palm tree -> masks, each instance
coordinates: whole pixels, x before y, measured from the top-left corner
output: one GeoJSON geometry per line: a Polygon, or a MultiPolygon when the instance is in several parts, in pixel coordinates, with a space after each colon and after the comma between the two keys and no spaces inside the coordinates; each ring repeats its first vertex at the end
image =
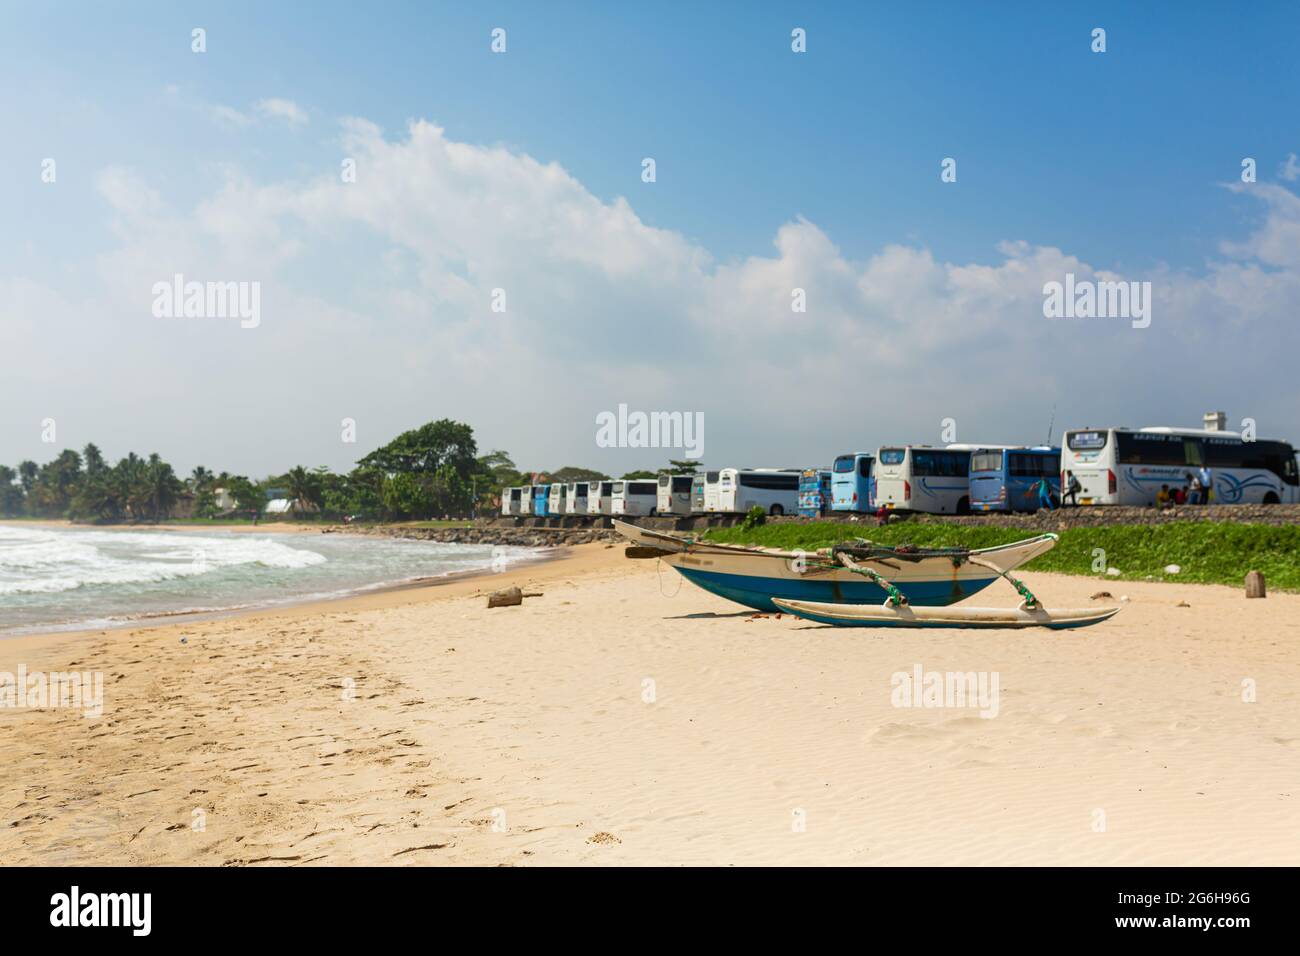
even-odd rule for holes
{"type": "Polygon", "coordinates": [[[157,453],[152,453],[148,461],[147,470],[147,486],[149,498],[152,505],[154,521],[158,521],[163,515],[169,515],[181,489],[181,482],[176,478],[172,466],[163,461],[157,453]]]}
{"type": "Polygon", "coordinates": [[[320,477],[316,474],[307,470],[301,466],[296,466],[284,475],[288,493],[295,509],[306,512],[308,504],[321,505],[321,484],[320,477]]]}
{"type": "Polygon", "coordinates": [[[203,466],[198,464],[193,470],[188,482],[190,489],[197,493],[207,490],[213,480],[213,473],[203,466]]]}

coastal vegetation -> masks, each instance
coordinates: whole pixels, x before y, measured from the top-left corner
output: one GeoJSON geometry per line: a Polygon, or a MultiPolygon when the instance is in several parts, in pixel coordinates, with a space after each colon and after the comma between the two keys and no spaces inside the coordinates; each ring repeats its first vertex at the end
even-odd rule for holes
{"type": "MultiPolygon", "coordinates": [[[[1300,527],[1204,521],[1145,525],[1118,525],[1064,529],[1055,548],[1024,566],[1030,570],[1092,576],[1111,581],[1150,580],[1240,586],[1247,570],[1262,571],[1270,588],[1300,591],[1300,527]]],[[[840,543],[856,535],[890,546],[909,544],[916,546],[982,548],[1013,542],[1028,536],[1024,529],[902,521],[881,526],[867,525],[855,529],[840,522],[785,522],[735,526],[708,530],[706,537],[711,541],[776,547],[789,550],[812,550],[840,543]]]]}
{"type": "Polygon", "coordinates": [[[352,470],[338,473],[324,466],[310,468],[298,464],[281,473],[256,478],[197,466],[184,478],[156,453],[143,457],[132,452],[111,465],[96,444],[87,444],[80,452],[67,448],[42,466],[28,459],[13,467],[0,464],[0,517],[60,519],[97,523],[177,521],[258,521],[271,501],[282,502],[284,515],[300,519],[399,521],[462,518],[497,510],[501,488],[537,482],[601,480],[610,477],[600,472],[568,465],[551,473],[520,470],[506,451],[494,450],[481,455],[470,425],[443,418],[403,433],[359,459],[352,470]]]}

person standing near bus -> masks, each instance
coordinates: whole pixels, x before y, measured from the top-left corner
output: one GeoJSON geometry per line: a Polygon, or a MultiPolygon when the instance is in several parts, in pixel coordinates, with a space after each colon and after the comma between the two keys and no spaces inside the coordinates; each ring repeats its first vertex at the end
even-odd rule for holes
{"type": "Polygon", "coordinates": [[[1051,495],[1051,489],[1046,477],[1041,477],[1032,488],[1037,491],[1039,509],[1054,510],[1054,506],[1051,495]]]}
{"type": "Polygon", "coordinates": [[[1198,475],[1201,487],[1201,493],[1200,504],[1209,504],[1212,495],[1213,485],[1213,476],[1212,469],[1206,465],[1202,465],[1198,475]]]}
{"type": "Polygon", "coordinates": [[[1077,497],[1083,486],[1071,470],[1065,472],[1066,483],[1062,495],[1062,507],[1068,498],[1071,505],[1078,506],[1077,497]]]}
{"type": "Polygon", "coordinates": [[[1184,476],[1188,487],[1187,500],[1189,504],[1196,505],[1201,503],[1202,487],[1200,478],[1198,473],[1193,473],[1189,472],[1184,476]]]}

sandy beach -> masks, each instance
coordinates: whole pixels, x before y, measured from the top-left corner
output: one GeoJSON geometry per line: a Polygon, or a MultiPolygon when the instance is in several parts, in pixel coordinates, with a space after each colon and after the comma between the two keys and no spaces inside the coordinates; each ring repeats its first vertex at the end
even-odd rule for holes
{"type": "MultiPolygon", "coordinates": [[[[628,561],[617,546],[576,547],[560,560],[444,584],[212,621],[0,641],[0,671],[103,671],[103,713],[1,708],[0,859],[9,864],[400,865],[473,864],[1298,864],[1300,855],[1300,595],[1280,594],[1249,602],[1235,589],[1025,574],[1030,585],[1054,606],[1083,605],[1102,587],[1130,599],[1114,621],[1082,631],[892,633],[819,627],[788,617],[760,616],[696,589],[654,561],[628,561]],[[901,707],[894,676],[932,671],[997,675],[996,717],[972,707],[901,707]],[[513,584],[545,593],[519,607],[487,610],[485,592],[513,584]]],[[[1015,603],[996,587],[981,604],[1015,603]]]]}

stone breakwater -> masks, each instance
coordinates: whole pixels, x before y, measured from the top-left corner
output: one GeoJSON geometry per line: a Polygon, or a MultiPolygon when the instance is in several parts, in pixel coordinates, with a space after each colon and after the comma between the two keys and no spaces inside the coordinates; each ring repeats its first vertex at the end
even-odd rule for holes
{"type": "Polygon", "coordinates": [[[531,528],[524,526],[499,527],[490,525],[478,525],[471,527],[430,529],[404,527],[400,525],[358,526],[337,525],[323,528],[322,533],[347,533],[449,543],[530,547],[566,547],[595,542],[617,542],[623,539],[611,529],[592,527],[568,528],[531,528]]]}

